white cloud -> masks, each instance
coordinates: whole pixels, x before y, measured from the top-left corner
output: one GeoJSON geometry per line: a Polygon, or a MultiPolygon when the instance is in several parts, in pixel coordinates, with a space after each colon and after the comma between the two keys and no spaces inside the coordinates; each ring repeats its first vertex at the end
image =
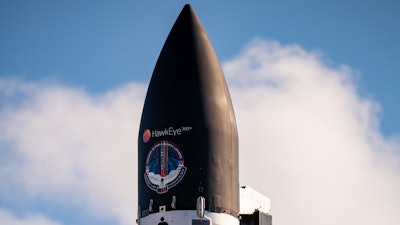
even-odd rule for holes
{"type": "Polygon", "coordinates": [[[296,45],[282,46],[277,43],[255,39],[235,58],[224,64],[224,70],[230,85],[230,89],[236,111],[240,141],[240,181],[254,187],[270,197],[272,201],[272,211],[275,224],[397,224],[397,218],[400,207],[400,176],[398,168],[399,164],[399,142],[386,139],[379,133],[379,105],[372,100],[359,95],[352,81],[356,75],[352,70],[344,66],[333,68],[327,65],[318,53],[308,52],[296,45]]]}
{"type": "Polygon", "coordinates": [[[8,86],[7,92],[22,98],[16,103],[9,102],[4,98],[7,107],[0,113],[0,127],[1,144],[9,146],[1,151],[10,157],[1,165],[0,174],[2,179],[10,182],[0,183],[0,190],[9,194],[8,198],[13,198],[17,195],[21,195],[27,198],[37,199],[41,198],[56,204],[72,204],[83,208],[97,216],[117,218],[125,223],[131,223],[135,218],[134,208],[136,204],[136,157],[137,133],[145,89],[145,85],[131,84],[100,96],[90,96],[82,90],[47,84],[29,84],[12,80],[2,80],[4,86],[8,86]],[[14,187],[21,187],[18,194],[14,187]]]}
{"type": "Polygon", "coordinates": [[[60,223],[52,221],[40,215],[28,215],[22,218],[18,218],[6,211],[7,210],[0,209],[0,224],[9,225],[60,225],[60,223]]]}
{"type": "MultiPolygon", "coordinates": [[[[326,64],[318,52],[309,52],[296,45],[282,46],[278,43],[255,39],[236,58],[224,63],[224,70],[228,80],[237,118],[240,142],[240,180],[271,198],[274,224],[397,224],[397,216],[400,206],[399,139],[383,137],[379,131],[379,105],[372,100],[359,95],[353,81],[357,74],[346,66],[333,67],[326,64]]],[[[122,224],[133,224],[136,217],[136,162],[137,134],[146,85],[133,83],[102,95],[91,95],[80,89],[45,83],[30,83],[19,80],[0,79],[0,153],[0,179],[9,181],[0,183],[0,197],[9,201],[29,199],[56,205],[72,205],[96,216],[104,216],[117,219],[122,224]]]]}

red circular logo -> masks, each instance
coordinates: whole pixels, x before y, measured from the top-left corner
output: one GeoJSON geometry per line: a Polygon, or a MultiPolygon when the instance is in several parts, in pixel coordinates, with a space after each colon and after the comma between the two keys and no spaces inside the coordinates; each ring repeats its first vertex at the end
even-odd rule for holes
{"type": "Polygon", "coordinates": [[[146,143],[150,140],[151,136],[151,131],[148,129],[146,129],[143,133],[143,139],[144,143],[146,143]]]}

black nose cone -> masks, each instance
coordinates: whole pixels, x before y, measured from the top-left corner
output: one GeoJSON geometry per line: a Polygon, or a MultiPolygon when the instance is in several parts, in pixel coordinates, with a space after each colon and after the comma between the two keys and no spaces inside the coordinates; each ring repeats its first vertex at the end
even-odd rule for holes
{"type": "Polygon", "coordinates": [[[185,5],[174,25],[163,47],[155,67],[148,89],[141,120],[138,143],[138,176],[140,216],[144,217],[150,213],[158,211],[160,206],[165,206],[166,210],[195,210],[197,196],[203,196],[206,200],[206,210],[214,212],[222,212],[237,215],[239,211],[238,152],[238,141],[236,124],[230,96],[222,70],[215,52],[201,23],[190,5],[185,5]],[[153,206],[149,212],[150,201],[153,206]]]}

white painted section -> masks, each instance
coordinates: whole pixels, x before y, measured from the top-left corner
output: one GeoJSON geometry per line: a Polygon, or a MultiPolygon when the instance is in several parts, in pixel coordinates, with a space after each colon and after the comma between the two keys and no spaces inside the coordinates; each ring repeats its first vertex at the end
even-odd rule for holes
{"type": "Polygon", "coordinates": [[[192,225],[192,219],[203,220],[210,220],[210,225],[239,225],[239,221],[236,217],[223,213],[217,213],[205,211],[205,218],[198,218],[196,210],[173,210],[171,211],[167,211],[154,213],[140,219],[140,225],[157,225],[162,222],[166,222],[169,225],[192,225]]]}
{"type": "Polygon", "coordinates": [[[270,207],[270,199],[253,189],[248,186],[243,186],[239,188],[240,192],[240,214],[252,214],[257,210],[265,213],[269,213],[270,207]]]}

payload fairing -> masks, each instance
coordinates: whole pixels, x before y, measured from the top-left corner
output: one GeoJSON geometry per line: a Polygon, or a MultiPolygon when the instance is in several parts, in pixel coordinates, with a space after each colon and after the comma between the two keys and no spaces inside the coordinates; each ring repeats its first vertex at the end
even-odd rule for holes
{"type": "Polygon", "coordinates": [[[168,36],[156,64],[148,89],[143,109],[139,132],[138,147],[138,218],[137,222],[143,225],[207,225],[211,224],[238,225],[240,217],[239,192],[245,188],[239,188],[238,157],[238,137],[236,123],[231,100],[224,76],[216,54],[201,23],[190,5],[185,5],[168,36]]]}

